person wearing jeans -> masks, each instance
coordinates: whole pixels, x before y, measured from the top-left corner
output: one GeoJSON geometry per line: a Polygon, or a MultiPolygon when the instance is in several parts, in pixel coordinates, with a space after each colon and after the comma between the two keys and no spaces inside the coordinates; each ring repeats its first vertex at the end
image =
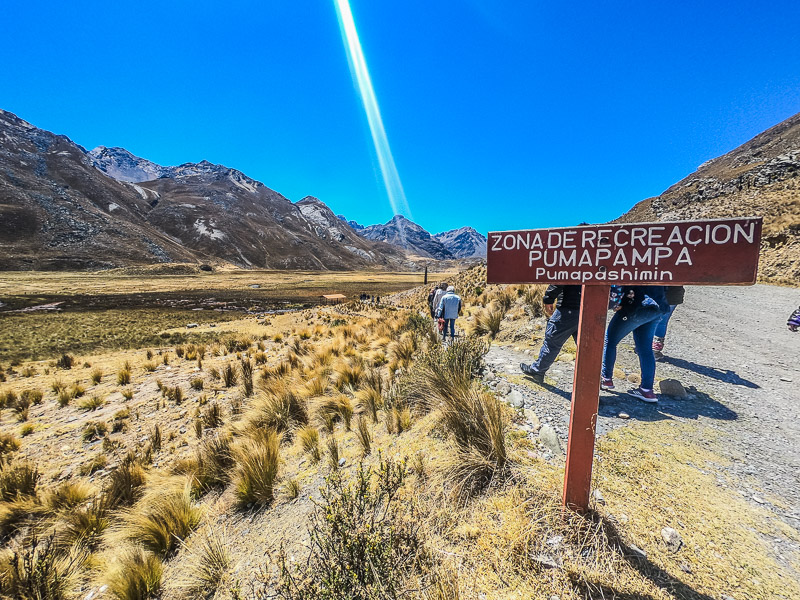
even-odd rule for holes
{"type": "Polygon", "coordinates": [[[663,286],[634,286],[623,288],[622,303],[615,308],[615,314],[607,327],[603,355],[601,388],[614,389],[613,372],[619,343],[627,334],[632,333],[641,371],[641,383],[639,387],[629,390],[629,394],[646,402],[654,403],[658,400],[653,390],[656,365],[652,345],[655,330],[660,320],[669,309],[663,286]]]}
{"type": "Polygon", "coordinates": [[[656,360],[663,358],[663,352],[668,324],[671,317],[678,305],[684,303],[685,290],[684,286],[665,286],[665,296],[669,305],[669,310],[663,315],[656,328],[654,335],[652,346],[656,360]]]}
{"type": "Polygon", "coordinates": [[[521,362],[520,368],[524,374],[530,377],[538,383],[543,383],[545,374],[556,359],[564,343],[572,336],[577,344],[577,333],[579,321],[582,289],[580,285],[571,285],[563,286],[549,285],[542,300],[546,316],[550,316],[545,331],[545,338],[538,357],[536,361],[529,365],[521,362]],[[555,308],[555,301],[558,300],[557,308],[555,308]]]}

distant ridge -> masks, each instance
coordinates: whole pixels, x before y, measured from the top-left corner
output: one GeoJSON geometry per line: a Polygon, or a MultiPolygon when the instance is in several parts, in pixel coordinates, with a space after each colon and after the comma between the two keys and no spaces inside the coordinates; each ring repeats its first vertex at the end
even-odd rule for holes
{"type": "Polygon", "coordinates": [[[296,204],[237,170],[203,161],[165,168],[120,148],[99,147],[89,152],[65,137],[40,129],[6,111],[0,110],[0,247],[0,269],[95,269],[172,262],[205,262],[274,269],[315,269],[414,268],[402,251],[393,246],[359,237],[346,223],[341,223],[320,200],[307,198],[296,204]]]}

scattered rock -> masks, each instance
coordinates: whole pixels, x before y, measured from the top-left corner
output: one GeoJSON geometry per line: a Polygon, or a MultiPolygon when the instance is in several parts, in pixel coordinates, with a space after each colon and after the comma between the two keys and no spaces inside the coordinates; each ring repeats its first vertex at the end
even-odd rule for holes
{"type": "Polygon", "coordinates": [[[756,495],[752,495],[752,500],[757,503],[760,504],[766,504],[766,500],[756,495]]]}
{"type": "Polygon", "coordinates": [[[630,415],[628,413],[624,412],[620,412],[617,416],[621,419],[629,419],[630,417],[630,415]]]}
{"type": "Polygon", "coordinates": [[[560,535],[556,535],[551,537],[546,541],[547,545],[554,546],[552,547],[557,547],[560,545],[564,538],[560,535]]]}
{"type": "Polygon", "coordinates": [[[559,439],[555,431],[551,425],[546,424],[541,427],[539,434],[539,438],[543,445],[551,451],[554,455],[561,454],[562,451],[559,439]]]}
{"type": "Polygon", "coordinates": [[[676,551],[680,548],[683,542],[681,535],[678,531],[670,527],[666,527],[661,530],[661,534],[662,538],[672,551],[676,551]]]}
{"type": "Polygon", "coordinates": [[[341,467],[345,465],[346,461],[347,460],[343,457],[341,458],[340,458],[338,463],[339,467],[341,467]]]}
{"type": "Polygon", "coordinates": [[[196,328],[200,325],[197,323],[190,323],[186,325],[186,328],[196,328]]]}
{"type": "Polygon", "coordinates": [[[660,393],[664,395],[676,398],[683,399],[687,398],[688,395],[686,390],[682,384],[677,379],[665,379],[659,382],[660,393]]]}
{"type": "Polygon", "coordinates": [[[634,557],[643,560],[647,558],[647,553],[643,550],[637,546],[633,544],[628,544],[627,549],[629,554],[634,557]]]}
{"type": "Polygon", "coordinates": [[[600,490],[598,489],[594,489],[592,493],[592,496],[596,503],[601,505],[605,505],[606,503],[604,498],[600,490]]]}
{"type": "Polygon", "coordinates": [[[637,374],[632,373],[626,376],[627,381],[633,384],[638,385],[641,383],[641,379],[639,375],[637,374]]]}
{"type": "Polygon", "coordinates": [[[533,431],[538,432],[541,427],[540,421],[538,417],[534,411],[530,409],[524,409],[524,415],[528,423],[531,427],[533,431]]]}
{"type": "Polygon", "coordinates": [[[680,568],[683,572],[691,574],[692,570],[689,564],[684,562],[680,564],[680,568]]]}
{"type": "Polygon", "coordinates": [[[515,408],[522,408],[524,405],[524,399],[521,393],[517,390],[513,390],[508,394],[507,401],[515,408]]]}
{"type": "Polygon", "coordinates": [[[560,561],[556,558],[550,556],[546,554],[537,554],[532,556],[531,557],[532,561],[538,564],[543,567],[548,568],[560,568],[560,561]]]}
{"type": "Polygon", "coordinates": [[[497,393],[501,395],[508,395],[511,391],[511,385],[507,382],[504,381],[497,384],[496,389],[497,393]]]}
{"type": "Polygon", "coordinates": [[[786,377],[780,377],[780,381],[787,382],[791,382],[793,381],[792,378],[786,377]]]}

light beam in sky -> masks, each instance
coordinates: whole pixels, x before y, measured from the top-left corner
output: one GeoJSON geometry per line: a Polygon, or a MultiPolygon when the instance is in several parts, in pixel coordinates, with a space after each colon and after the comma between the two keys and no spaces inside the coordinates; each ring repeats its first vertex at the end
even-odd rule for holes
{"type": "MultiPolygon", "coordinates": [[[[387,193],[394,215],[401,214],[411,218],[411,213],[391,151],[382,120],[379,108],[350,7],[349,0],[334,0],[352,75],[358,87],[365,110],[387,193]]],[[[405,236],[401,221],[400,232],[405,243],[405,236]]]]}

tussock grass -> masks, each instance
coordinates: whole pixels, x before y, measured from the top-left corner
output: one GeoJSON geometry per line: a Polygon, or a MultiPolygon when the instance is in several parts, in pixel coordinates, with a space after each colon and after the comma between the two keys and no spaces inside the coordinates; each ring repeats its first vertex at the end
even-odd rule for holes
{"type": "Polygon", "coordinates": [[[336,471],[339,469],[340,449],[336,436],[330,435],[327,440],[326,445],[328,461],[330,467],[332,471],[336,471]]]}
{"type": "Polygon", "coordinates": [[[90,376],[91,381],[94,385],[98,385],[102,380],[104,374],[102,369],[96,367],[92,372],[90,376]]]}
{"type": "Polygon", "coordinates": [[[309,454],[313,462],[317,464],[321,459],[320,437],[319,432],[315,427],[309,426],[298,428],[297,434],[301,447],[305,453],[309,454]]]}
{"type": "Polygon", "coordinates": [[[10,454],[19,450],[21,443],[12,433],[0,433],[0,468],[4,464],[8,462],[10,454]]]}
{"type": "Polygon", "coordinates": [[[81,401],[78,405],[79,409],[86,411],[92,411],[96,410],[101,407],[106,403],[105,398],[99,395],[92,395],[92,396],[81,401]]]}
{"type": "Polygon", "coordinates": [[[34,535],[30,543],[15,553],[7,552],[0,559],[0,592],[4,598],[13,598],[21,600],[72,600],[73,592],[79,581],[80,573],[88,555],[84,549],[75,547],[66,553],[58,552],[52,537],[43,541],[34,535]]]}
{"type": "Polygon", "coordinates": [[[287,498],[291,500],[298,498],[301,489],[300,484],[297,479],[292,478],[285,481],[283,486],[283,490],[287,498]]]}
{"type": "Polygon", "coordinates": [[[167,480],[151,487],[140,501],[121,513],[120,522],[112,532],[111,540],[122,540],[139,544],[145,549],[161,557],[169,556],[177,549],[180,541],[184,539],[199,525],[201,517],[201,509],[192,503],[190,483],[186,482],[177,482],[173,480],[167,480]]]}
{"type": "Polygon", "coordinates": [[[476,336],[489,336],[493,338],[499,333],[502,322],[505,316],[505,313],[500,306],[491,306],[487,309],[480,312],[475,316],[471,333],[476,336]]]}
{"type": "Polygon", "coordinates": [[[204,389],[204,381],[202,377],[196,377],[191,380],[190,384],[193,389],[199,391],[204,389]]]}
{"type": "Polygon", "coordinates": [[[131,381],[131,373],[130,366],[126,363],[117,373],[117,385],[129,385],[131,381]]]}
{"type": "Polygon", "coordinates": [[[235,465],[232,450],[232,436],[226,433],[208,437],[200,444],[195,453],[195,466],[193,474],[200,492],[203,493],[214,488],[219,488],[227,486],[231,479],[231,474],[235,465]]]}
{"type": "Polygon", "coordinates": [[[391,359],[389,369],[392,371],[398,368],[408,368],[413,360],[414,355],[417,350],[417,341],[413,333],[407,332],[389,346],[389,352],[391,359]]]}
{"type": "Polygon", "coordinates": [[[155,424],[151,430],[149,436],[149,440],[150,446],[154,452],[160,452],[162,445],[162,432],[159,424],[155,424]]]}
{"type": "Polygon", "coordinates": [[[287,362],[283,361],[273,366],[266,366],[261,371],[261,378],[263,382],[275,379],[281,379],[287,376],[291,373],[292,369],[291,365],[287,362]]]}
{"type": "Polygon", "coordinates": [[[346,430],[350,432],[352,417],[354,412],[352,400],[347,396],[342,393],[334,397],[326,397],[322,399],[317,403],[316,410],[319,420],[330,430],[330,424],[340,420],[344,425],[346,430]]]}
{"type": "Polygon", "coordinates": [[[40,521],[49,515],[49,508],[45,505],[30,497],[23,496],[9,501],[0,502],[0,540],[6,541],[9,538],[15,535],[22,529],[33,523],[40,521]]]}
{"type": "Polygon", "coordinates": [[[340,392],[347,388],[357,389],[365,373],[363,365],[360,361],[355,361],[351,362],[342,362],[335,368],[332,380],[333,387],[340,392]]]}
{"type": "Polygon", "coordinates": [[[242,359],[240,362],[240,372],[244,397],[249,398],[253,393],[253,365],[249,359],[242,359]]]}
{"type": "Polygon", "coordinates": [[[357,419],[356,436],[362,449],[362,455],[367,457],[371,452],[372,435],[366,417],[362,416],[357,419]]]}
{"type": "Polygon", "coordinates": [[[3,466],[0,470],[0,500],[8,501],[23,497],[35,498],[39,477],[38,469],[31,462],[19,462],[19,463],[3,466]]]}
{"type": "Polygon", "coordinates": [[[79,466],[79,475],[90,475],[105,468],[108,463],[108,457],[104,454],[98,454],[79,466]]]}
{"type": "Polygon", "coordinates": [[[144,487],[146,483],[146,474],[141,465],[130,461],[125,461],[112,470],[108,478],[104,492],[105,504],[111,508],[123,506],[130,506],[140,499],[144,493],[144,487]]]}
{"type": "Polygon", "coordinates": [[[222,373],[222,379],[224,383],[227,388],[233,387],[237,383],[238,377],[237,373],[235,369],[231,363],[227,363],[223,368],[222,373]]]}
{"type": "Polygon", "coordinates": [[[211,597],[215,593],[231,563],[231,558],[227,548],[229,541],[223,530],[215,530],[210,527],[206,527],[191,538],[189,542],[184,544],[182,556],[181,568],[176,570],[175,577],[170,579],[165,587],[169,590],[179,591],[184,598],[192,598],[211,597]]]}
{"type": "Polygon", "coordinates": [[[160,558],[152,553],[136,547],[124,549],[121,555],[117,557],[107,575],[106,579],[109,591],[117,600],[146,600],[156,597],[161,587],[163,568],[160,558]]]}
{"type": "Polygon", "coordinates": [[[235,454],[237,466],[235,480],[235,491],[239,505],[243,507],[253,504],[264,505],[271,503],[274,498],[274,484],[278,474],[280,459],[280,435],[273,430],[268,430],[255,437],[243,440],[236,449],[235,454]]]}
{"type": "Polygon", "coordinates": [[[64,481],[60,484],[47,495],[46,502],[47,506],[53,511],[64,510],[68,510],[84,504],[94,493],[93,487],[86,482],[80,479],[64,481]]]}
{"type": "Polygon", "coordinates": [[[84,442],[91,442],[100,439],[106,435],[108,431],[107,425],[103,422],[89,421],[85,426],[81,436],[84,442]]]}
{"type": "Polygon", "coordinates": [[[201,419],[204,426],[212,429],[218,427],[222,424],[222,416],[221,407],[215,402],[211,402],[201,414],[201,419]]]}
{"type": "Polygon", "coordinates": [[[66,548],[79,544],[91,551],[96,550],[100,544],[103,533],[109,525],[110,519],[108,507],[102,499],[96,499],[87,505],[75,508],[64,512],[61,518],[61,523],[57,531],[57,541],[60,547],[66,548]]]}
{"type": "Polygon", "coordinates": [[[252,430],[273,429],[279,432],[289,431],[293,427],[308,423],[308,411],[305,400],[299,389],[290,382],[283,380],[267,386],[261,385],[260,390],[244,418],[246,429],[252,430]]]}

